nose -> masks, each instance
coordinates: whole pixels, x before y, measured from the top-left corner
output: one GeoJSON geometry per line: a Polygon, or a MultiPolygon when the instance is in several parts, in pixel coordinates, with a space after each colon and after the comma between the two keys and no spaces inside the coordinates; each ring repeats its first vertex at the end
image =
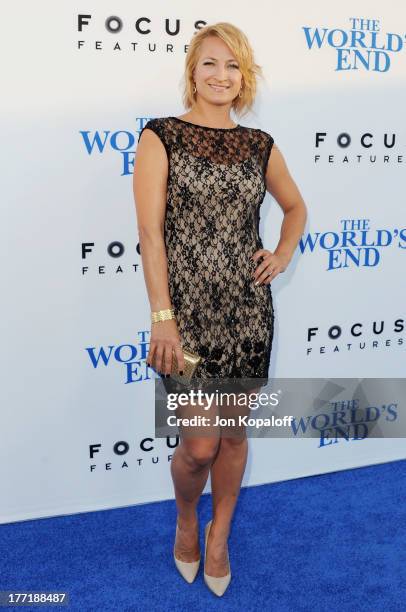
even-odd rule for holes
{"type": "Polygon", "coordinates": [[[217,78],[219,82],[225,81],[228,79],[226,67],[224,65],[218,64],[216,70],[216,78],[217,78]]]}

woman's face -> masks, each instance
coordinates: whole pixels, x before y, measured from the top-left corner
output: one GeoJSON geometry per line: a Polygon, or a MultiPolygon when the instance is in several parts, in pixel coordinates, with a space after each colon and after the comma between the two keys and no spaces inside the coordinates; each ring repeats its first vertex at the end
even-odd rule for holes
{"type": "Polygon", "coordinates": [[[221,39],[216,36],[212,36],[205,38],[202,44],[198,61],[193,74],[197,90],[195,96],[199,95],[207,101],[211,103],[219,105],[224,104],[230,104],[239,93],[242,83],[242,73],[240,72],[239,65],[231,50],[221,39]]]}

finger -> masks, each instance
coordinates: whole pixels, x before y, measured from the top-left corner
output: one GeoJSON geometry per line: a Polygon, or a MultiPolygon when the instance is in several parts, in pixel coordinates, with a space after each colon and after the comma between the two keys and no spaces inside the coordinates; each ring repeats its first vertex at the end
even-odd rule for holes
{"type": "Polygon", "coordinates": [[[178,365],[179,372],[184,371],[185,369],[185,361],[184,356],[181,345],[180,344],[173,346],[173,349],[175,356],[176,361],[178,365]]]}
{"type": "Polygon", "coordinates": [[[256,268],[255,268],[253,276],[257,277],[271,264],[272,264],[274,257],[274,255],[268,251],[267,250],[267,253],[264,257],[262,254],[263,260],[259,263],[258,263],[256,268]]]}
{"type": "Polygon", "coordinates": [[[262,274],[263,274],[268,271],[269,266],[272,266],[272,256],[268,256],[265,260],[258,265],[253,274],[254,282],[259,279],[262,274]]]}
{"type": "Polygon", "coordinates": [[[172,369],[172,361],[173,357],[172,350],[172,344],[168,343],[165,344],[164,357],[164,368],[163,370],[166,375],[170,374],[172,369]]]}
{"type": "Polygon", "coordinates": [[[154,360],[156,356],[155,353],[156,349],[156,345],[155,342],[151,342],[148,354],[147,353],[146,361],[150,366],[155,367],[154,360]]]}
{"type": "Polygon", "coordinates": [[[254,283],[259,278],[266,268],[266,264],[263,262],[260,263],[262,264],[259,264],[253,273],[252,277],[253,275],[254,283]]]}
{"type": "Polygon", "coordinates": [[[158,343],[155,353],[155,368],[159,374],[162,372],[163,358],[164,346],[161,342],[159,345],[158,343]]]}
{"type": "Polygon", "coordinates": [[[278,268],[279,269],[274,269],[272,273],[266,278],[265,283],[266,284],[270,284],[274,279],[280,273],[280,269],[278,268]]]}
{"type": "Polygon", "coordinates": [[[272,254],[269,250],[265,249],[259,249],[253,254],[252,259],[255,261],[261,257],[261,256],[265,257],[268,255],[272,254]]]}
{"type": "Polygon", "coordinates": [[[259,277],[258,281],[259,281],[257,286],[271,282],[278,272],[277,273],[277,268],[269,268],[259,277]]]}

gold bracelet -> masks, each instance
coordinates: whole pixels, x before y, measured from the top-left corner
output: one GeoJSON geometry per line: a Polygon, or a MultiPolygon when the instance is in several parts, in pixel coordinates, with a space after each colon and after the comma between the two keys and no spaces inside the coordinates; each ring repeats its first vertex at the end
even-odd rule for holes
{"type": "Polygon", "coordinates": [[[165,309],[158,311],[151,311],[151,319],[152,323],[176,318],[175,317],[174,308],[168,308],[170,309],[165,309]]]}

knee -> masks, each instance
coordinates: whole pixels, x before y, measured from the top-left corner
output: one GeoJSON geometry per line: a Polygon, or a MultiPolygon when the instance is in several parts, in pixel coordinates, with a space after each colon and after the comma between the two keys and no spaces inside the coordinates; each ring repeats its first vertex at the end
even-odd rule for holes
{"type": "Polygon", "coordinates": [[[197,468],[201,468],[211,464],[215,457],[217,453],[219,446],[219,442],[216,438],[216,440],[209,440],[202,442],[189,445],[189,448],[187,450],[188,458],[193,467],[197,468]]]}
{"type": "Polygon", "coordinates": [[[226,448],[231,450],[235,450],[239,449],[247,444],[247,438],[245,432],[240,435],[235,435],[232,437],[223,437],[221,440],[221,445],[226,448]]]}

